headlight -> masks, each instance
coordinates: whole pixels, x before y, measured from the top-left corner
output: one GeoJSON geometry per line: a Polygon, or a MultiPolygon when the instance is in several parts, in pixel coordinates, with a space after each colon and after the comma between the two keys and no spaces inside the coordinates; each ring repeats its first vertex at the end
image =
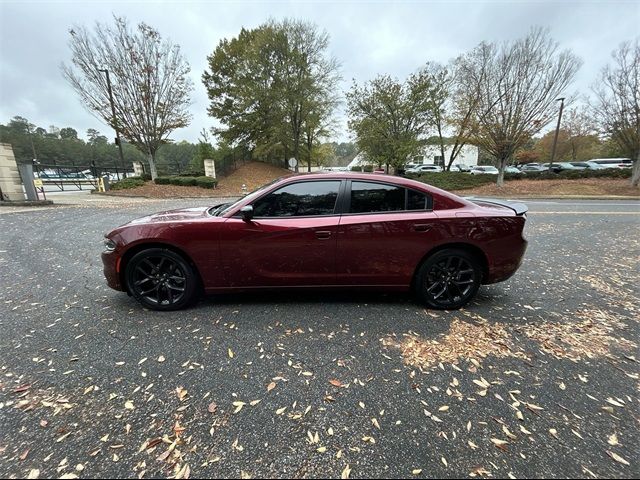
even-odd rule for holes
{"type": "Polygon", "coordinates": [[[108,251],[114,251],[116,248],[116,244],[113,240],[106,238],[104,240],[105,249],[108,251]]]}

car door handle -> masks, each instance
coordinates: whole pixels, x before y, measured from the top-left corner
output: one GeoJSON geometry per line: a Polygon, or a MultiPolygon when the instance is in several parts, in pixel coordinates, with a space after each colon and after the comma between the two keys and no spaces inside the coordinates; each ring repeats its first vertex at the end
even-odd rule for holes
{"type": "Polygon", "coordinates": [[[330,231],[316,231],[315,233],[317,238],[321,240],[325,240],[330,238],[332,234],[332,232],[330,231]]]}
{"type": "Polygon", "coordinates": [[[422,232],[428,231],[431,227],[431,225],[429,224],[414,224],[413,227],[415,231],[422,232]]]}

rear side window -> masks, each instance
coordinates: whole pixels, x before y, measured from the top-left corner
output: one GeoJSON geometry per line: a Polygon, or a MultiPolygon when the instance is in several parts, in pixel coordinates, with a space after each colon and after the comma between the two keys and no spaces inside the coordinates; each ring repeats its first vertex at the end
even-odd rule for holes
{"type": "Polygon", "coordinates": [[[393,211],[401,211],[405,209],[405,188],[389,185],[364,182],[352,182],[351,187],[351,196],[350,213],[357,213],[384,212],[393,211]]]}
{"type": "Polygon", "coordinates": [[[431,197],[423,193],[397,186],[384,184],[355,181],[351,183],[350,213],[364,213],[385,212],[415,210],[428,210],[432,208],[431,197]]]}
{"type": "Polygon", "coordinates": [[[334,213],[341,181],[333,181],[303,182],[288,185],[277,190],[256,201],[253,205],[255,217],[289,217],[330,215],[334,213]]]}
{"type": "Polygon", "coordinates": [[[432,210],[431,197],[423,193],[414,190],[408,189],[407,192],[407,210],[432,210]]]}

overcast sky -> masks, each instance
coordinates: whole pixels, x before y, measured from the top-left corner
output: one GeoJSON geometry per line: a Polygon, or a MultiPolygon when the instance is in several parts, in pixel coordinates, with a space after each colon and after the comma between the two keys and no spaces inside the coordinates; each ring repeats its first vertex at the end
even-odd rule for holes
{"type": "MultiPolygon", "coordinates": [[[[324,2],[302,1],[228,1],[224,2],[194,1],[169,2],[155,1],[130,2],[122,1],[0,1],[0,123],[6,123],[12,116],[22,115],[38,126],[74,127],[83,138],[87,128],[95,128],[110,138],[114,136],[110,128],[87,112],[62,77],[59,66],[63,62],[69,62],[68,29],[75,25],[91,25],[96,21],[110,21],[112,14],[125,16],[133,23],[143,21],[157,28],[163,36],[180,45],[191,66],[195,88],[191,110],[193,121],[189,127],[174,132],[171,139],[197,142],[200,130],[215,124],[206,114],[208,100],[200,78],[207,65],[206,58],[222,38],[236,36],[241,27],[256,27],[269,18],[293,17],[312,21],[329,32],[331,53],[342,63],[343,91],[350,86],[352,79],[362,82],[384,72],[402,79],[428,61],[444,62],[476,46],[482,40],[502,42],[524,36],[532,25],[549,26],[553,38],[582,58],[584,63],[573,86],[574,90],[586,93],[600,70],[609,60],[611,51],[621,42],[640,36],[640,1],[470,1],[464,2],[442,1],[346,1],[324,2]]],[[[344,115],[338,139],[349,140],[344,115]]]]}

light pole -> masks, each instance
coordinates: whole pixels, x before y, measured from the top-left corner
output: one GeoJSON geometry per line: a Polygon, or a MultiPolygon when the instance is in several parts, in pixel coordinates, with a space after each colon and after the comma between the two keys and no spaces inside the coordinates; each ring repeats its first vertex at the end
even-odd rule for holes
{"type": "Polygon", "coordinates": [[[114,127],[116,134],[116,143],[119,149],[119,155],[121,160],[121,164],[123,169],[123,176],[126,177],[124,159],[121,141],[120,138],[119,131],[117,127],[117,122],[115,108],[112,91],[110,80],[109,71],[106,69],[97,69],[106,75],[107,85],[110,101],[112,112],[113,121],[114,127]]]}
{"type": "Polygon", "coordinates": [[[563,109],[564,102],[565,98],[561,97],[555,101],[561,101],[561,103],[558,120],[555,134],[554,139],[549,167],[549,172],[553,171],[552,170],[556,149],[560,126],[563,109]]]}

